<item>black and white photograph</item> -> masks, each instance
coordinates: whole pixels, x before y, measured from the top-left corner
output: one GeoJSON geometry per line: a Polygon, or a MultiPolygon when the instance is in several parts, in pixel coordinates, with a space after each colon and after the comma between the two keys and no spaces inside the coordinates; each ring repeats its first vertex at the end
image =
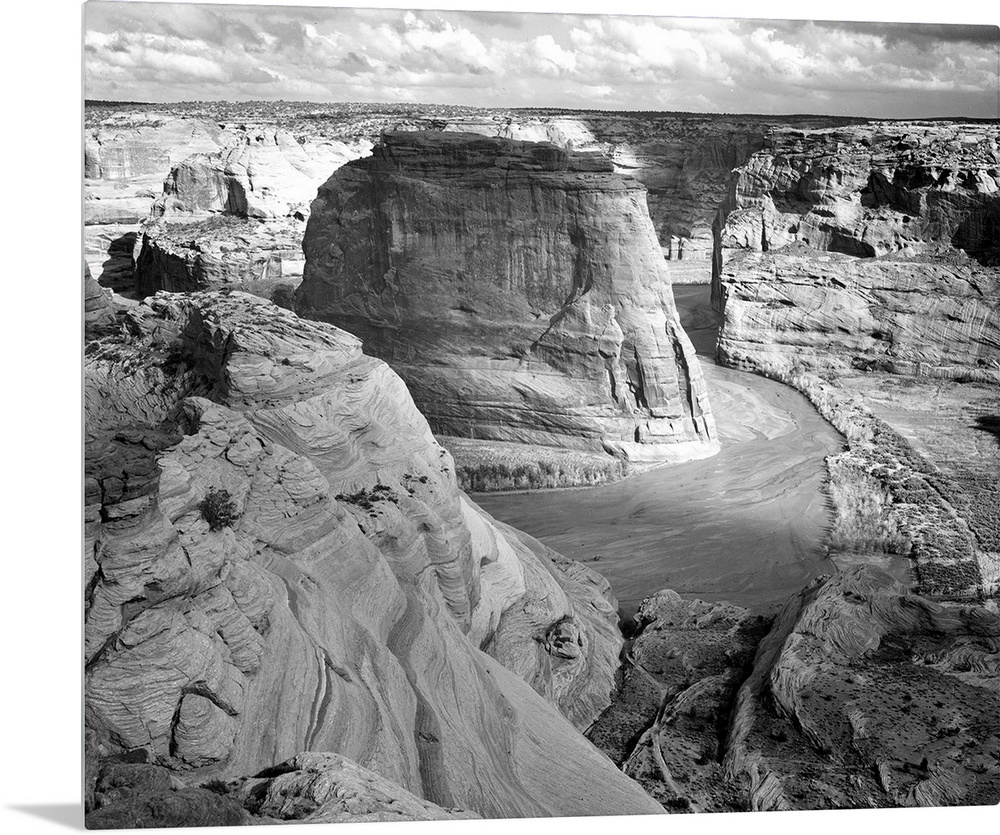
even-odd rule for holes
{"type": "Polygon", "coordinates": [[[710,818],[717,828],[852,827],[863,809],[881,826],[942,833],[955,807],[981,807],[980,827],[996,825],[1000,786],[1000,27],[983,15],[919,20],[842,19],[838,5],[801,8],[797,15],[584,4],[427,6],[96,1],[76,4],[81,85],[70,93],[80,124],[58,137],[73,177],[19,221],[80,201],[79,212],[34,253],[30,302],[11,317],[40,317],[48,293],[68,296],[61,431],[79,445],[47,477],[67,482],[69,503],[41,522],[66,535],[33,569],[68,576],[62,656],[73,659],[62,708],[77,729],[55,756],[79,764],[80,799],[63,815],[11,799],[22,815],[99,829],[360,823],[474,833],[489,820],[540,828],[590,817],[643,833],[710,818]],[[38,267],[48,246],[66,251],[67,278],[38,267]]]}

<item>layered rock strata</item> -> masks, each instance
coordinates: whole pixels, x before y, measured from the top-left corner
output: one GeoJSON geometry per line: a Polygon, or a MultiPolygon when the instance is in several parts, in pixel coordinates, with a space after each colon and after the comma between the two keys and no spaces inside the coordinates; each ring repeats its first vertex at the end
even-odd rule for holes
{"type": "Polygon", "coordinates": [[[1000,272],[960,253],[929,255],[905,253],[876,258],[859,258],[837,253],[821,253],[799,244],[771,253],[737,253],[721,268],[719,301],[726,313],[718,344],[718,358],[726,364],[754,371],[778,367],[797,368],[816,372],[879,371],[923,377],[1000,382],[1000,272]]]}
{"type": "Polygon", "coordinates": [[[337,752],[428,802],[494,816],[641,813],[659,808],[578,734],[608,704],[620,644],[614,603],[602,578],[494,522],[456,489],[451,458],[435,441],[400,380],[384,363],[364,355],[357,339],[328,325],[307,322],[260,299],[243,294],[160,294],[124,313],[116,332],[89,345],[86,360],[86,721],[107,756],[143,748],[153,763],[209,779],[249,775],[308,750],[337,752]]]}
{"type": "Polygon", "coordinates": [[[738,169],[714,223],[717,260],[729,249],[773,251],[793,242],[801,242],[814,249],[871,258],[906,249],[920,251],[950,246],[984,258],[995,258],[1000,244],[1000,131],[991,123],[874,123],[823,130],[774,129],[763,147],[738,169]]]}
{"type": "Polygon", "coordinates": [[[344,165],[320,189],[306,228],[304,277],[295,302],[300,313],[349,329],[402,376],[436,432],[448,435],[610,451],[628,457],[663,460],[704,456],[718,447],[699,363],[677,317],[667,272],[646,207],[642,185],[614,173],[611,163],[598,155],[570,153],[552,145],[485,138],[468,134],[399,132],[385,135],[371,157],[344,165]]]}
{"type": "Polygon", "coordinates": [[[714,305],[726,314],[721,340],[723,356],[743,362],[770,343],[777,353],[796,354],[817,365],[842,359],[869,362],[896,372],[951,376],[997,368],[998,328],[997,273],[993,266],[1000,262],[1000,134],[994,124],[881,123],[816,131],[775,130],[764,147],[737,171],[715,221],[714,305]],[[758,258],[733,259],[735,251],[761,252],[758,258]]]}

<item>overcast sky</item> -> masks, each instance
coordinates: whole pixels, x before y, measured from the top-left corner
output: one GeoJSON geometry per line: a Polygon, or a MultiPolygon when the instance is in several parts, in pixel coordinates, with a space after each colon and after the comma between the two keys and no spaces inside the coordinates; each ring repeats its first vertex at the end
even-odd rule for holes
{"type": "MultiPolygon", "coordinates": [[[[492,106],[544,106],[713,112],[818,113],[896,117],[949,115],[1000,116],[998,28],[984,25],[897,24],[615,16],[273,6],[106,2],[85,5],[85,91],[87,98],[149,101],[283,99],[318,101],[427,102],[492,106]]],[[[530,8],[555,8],[559,4],[542,2],[530,8]]]]}

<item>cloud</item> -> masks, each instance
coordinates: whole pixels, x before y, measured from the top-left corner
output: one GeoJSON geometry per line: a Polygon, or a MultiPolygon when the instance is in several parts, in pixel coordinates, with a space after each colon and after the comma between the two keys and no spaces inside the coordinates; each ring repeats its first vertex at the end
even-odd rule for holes
{"type": "Polygon", "coordinates": [[[732,112],[821,112],[882,116],[956,115],[956,105],[973,115],[997,117],[997,27],[842,22],[458,12],[411,10],[90,2],[86,7],[85,71],[88,95],[96,98],[117,97],[168,101],[183,98],[297,98],[384,101],[429,101],[500,106],[591,106],[629,109],[724,110],[732,112]]]}

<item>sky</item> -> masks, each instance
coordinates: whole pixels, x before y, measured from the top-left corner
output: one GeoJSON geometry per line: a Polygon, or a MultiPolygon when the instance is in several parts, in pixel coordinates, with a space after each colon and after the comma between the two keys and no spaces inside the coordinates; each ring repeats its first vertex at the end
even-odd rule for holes
{"type": "MultiPolygon", "coordinates": [[[[355,8],[111,2],[85,4],[84,62],[86,98],[164,102],[201,99],[401,102],[707,112],[814,113],[891,117],[956,115],[998,117],[1000,43],[997,26],[917,23],[816,22],[795,20],[693,18],[355,8]]],[[[581,7],[544,2],[531,8],[581,7]]]]}

